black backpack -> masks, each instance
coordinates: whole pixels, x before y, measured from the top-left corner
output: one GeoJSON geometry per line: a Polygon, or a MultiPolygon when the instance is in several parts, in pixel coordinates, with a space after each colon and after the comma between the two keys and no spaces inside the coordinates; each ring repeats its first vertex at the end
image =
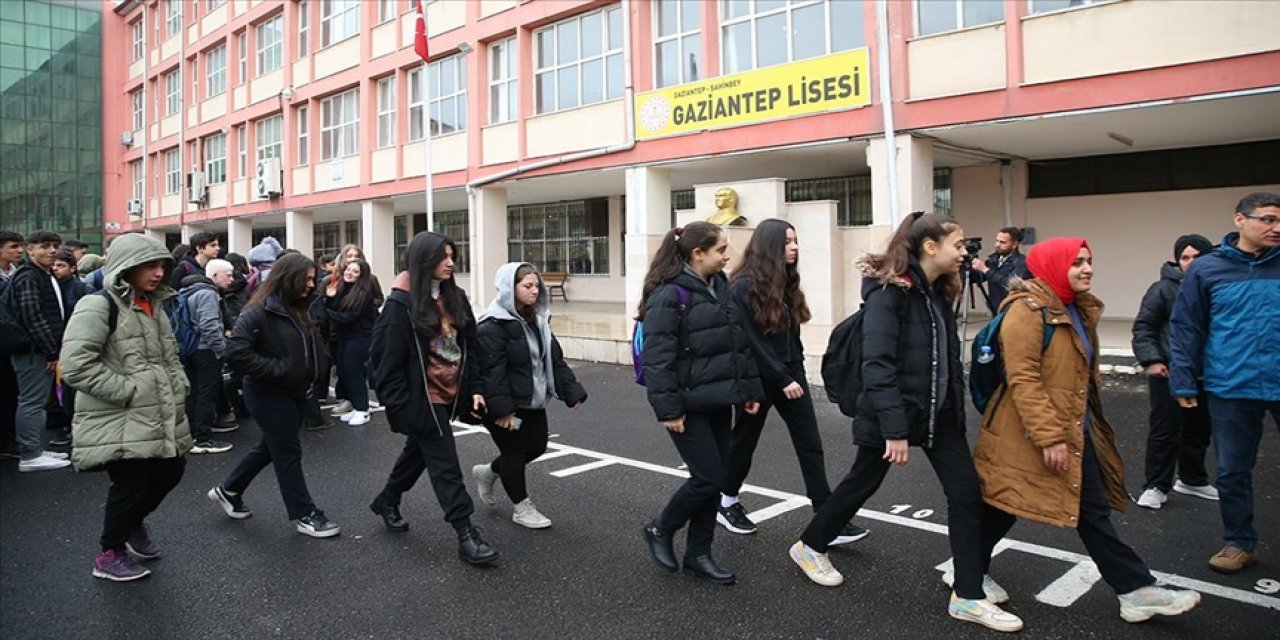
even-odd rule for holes
{"type": "Polygon", "coordinates": [[[862,354],[864,307],[860,309],[842,321],[832,330],[827,347],[822,359],[821,370],[828,399],[839,406],[841,413],[849,417],[855,417],[857,413],[857,402],[862,390],[861,368],[862,354]]]}

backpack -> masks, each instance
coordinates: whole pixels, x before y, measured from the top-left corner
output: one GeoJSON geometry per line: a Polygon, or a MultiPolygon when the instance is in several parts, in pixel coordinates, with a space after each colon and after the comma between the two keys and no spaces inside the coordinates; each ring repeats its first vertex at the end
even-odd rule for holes
{"type": "Polygon", "coordinates": [[[189,298],[189,291],[182,291],[176,298],[176,302],[173,306],[169,316],[172,330],[177,343],[179,357],[184,359],[193,355],[198,348],[200,336],[195,327],[188,302],[189,298]]]}
{"type": "MultiPolygon", "coordinates": [[[[644,334],[644,320],[635,322],[631,339],[631,352],[633,361],[634,377],[637,384],[645,386],[645,380],[643,356],[644,334]]],[[[683,322],[685,312],[688,308],[691,296],[689,290],[678,284],[673,284],[677,291],[678,300],[677,317],[679,322],[683,322]]]]}
{"type": "Polygon", "coordinates": [[[21,320],[18,315],[13,283],[9,282],[0,289],[0,354],[23,353],[31,348],[31,338],[24,328],[21,320]]]}
{"type": "Polygon", "coordinates": [[[842,414],[848,417],[857,417],[857,402],[862,390],[861,368],[862,355],[864,306],[843,320],[832,330],[826,350],[822,358],[821,371],[824,383],[824,389],[829,400],[837,405],[842,414]]]}
{"type": "MultiPolygon", "coordinates": [[[[984,328],[977,333],[972,343],[969,380],[969,389],[972,402],[979,413],[984,413],[997,391],[1004,387],[1006,380],[999,338],[1000,329],[1008,307],[995,315],[984,328]]],[[[1047,349],[1053,335],[1053,326],[1047,322],[1047,310],[1041,306],[1040,310],[1044,324],[1041,354],[1047,349]]]]}

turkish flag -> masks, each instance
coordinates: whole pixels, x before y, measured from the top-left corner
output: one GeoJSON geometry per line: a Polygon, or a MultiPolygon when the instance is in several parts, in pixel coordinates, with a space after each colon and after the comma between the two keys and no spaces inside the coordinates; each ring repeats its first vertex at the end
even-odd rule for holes
{"type": "Polygon", "coordinates": [[[416,0],[416,12],[415,27],[414,48],[417,54],[426,62],[429,57],[426,24],[426,18],[422,0],[416,0]]]}

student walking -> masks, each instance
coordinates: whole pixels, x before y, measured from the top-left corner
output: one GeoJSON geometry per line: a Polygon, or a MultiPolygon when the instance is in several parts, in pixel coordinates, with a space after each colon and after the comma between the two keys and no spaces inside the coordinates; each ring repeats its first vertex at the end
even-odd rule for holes
{"type": "Polygon", "coordinates": [[[672,573],[678,569],[673,543],[674,533],[688,524],[684,572],[725,586],[736,582],[735,574],[717,565],[711,554],[718,498],[724,481],[734,407],[741,404],[745,414],[756,415],[765,396],[747,343],[744,314],[731,299],[723,270],[728,262],[728,239],[719,226],[699,221],[666,233],[648,269],[636,320],[644,322],[643,363],[648,401],[687,466],[691,477],[676,491],[661,514],[642,531],[653,561],[672,573]]]}
{"type": "MultiPolygon", "coordinates": [[[[751,534],[757,530],[739,499],[739,492],[750,470],[753,456],[770,409],[775,407],[787,426],[801,470],[807,496],[816,512],[831,495],[826,473],[822,443],[804,366],[804,348],[800,336],[800,326],[811,318],[798,271],[799,243],[794,227],[782,219],[767,219],[758,224],[729,285],[731,295],[742,312],[747,337],[764,386],[765,398],[757,414],[749,415],[739,408],[736,413],[717,521],[732,533],[751,534]]],[[[869,531],[847,522],[830,544],[846,544],[865,538],[869,531]]]]}
{"type": "Polygon", "coordinates": [[[398,274],[374,330],[370,351],[374,386],[384,406],[392,430],[407,437],[385,485],[369,506],[390,531],[403,532],[409,528],[399,511],[402,496],[426,471],[445,517],[458,534],[460,560],[472,565],[492,564],[499,555],[469,520],[475,508],[466,488],[450,422],[457,417],[475,421],[483,415],[485,399],[478,391],[477,366],[469,360],[474,357],[476,325],[468,298],[452,278],[456,245],[440,233],[420,232],[411,240],[406,253],[406,270],[398,274]]]}
{"type": "Polygon", "coordinates": [[[562,350],[550,328],[550,297],[536,268],[529,263],[514,262],[501,265],[495,276],[496,297],[479,319],[477,347],[482,392],[488,408],[484,422],[501,454],[490,463],[477,465],[472,468],[480,498],[487,504],[496,504],[494,489],[499,478],[514,507],[513,522],[532,529],[550,528],[552,521],[540,512],[529,498],[526,483],[526,466],[545,452],[548,440],[548,423],[546,407],[557,396],[571,408],[577,408],[587,399],[587,393],[564,360],[562,350]]]}
{"type": "Polygon", "coordinates": [[[315,267],[311,259],[293,252],[280,257],[274,264],[271,277],[263,282],[239,317],[227,347],[227,357],[231,367],[244,375],[244,399],[262,431],[262,439],[240,461],[223,481],[208,492],[208,497],[233,519],[249,518],[253,513],[244,505],[243,494],[258,473],[268,465],[273,465],[289,520],[296,520],[296,531],[307,536],[325,538],[338,535],[341,527],[329,520],[313,501],[303,473],[300,434],[304,404],[318,371],[324,366],[313,322],[308,313],[308,299],[315,286],[315,267]]]}
{"type": "Polygon", "coordinates": [[[1174,246],[1175,261],[1162,264],[1160,280],[1152,284],[1143,298],[1132,329],[1132,348],[1139,361],[1146,369],[1150,402],[1150,408],[1143,491],[1137,501],[1138,506],[1151,509],[1161,509],[1171,491],[1215,501],[1219,493],[1212,485],[1205,467],[1206,452],[1211,438],[1211,423],[1203,387],[1196,408],[1182,409],[1174,398],[1169,387],[1169,336],[1173,306],[1186,271],[1199,256],[1213,250],[1212,242],[1200,235],[1183,235],[1176,240],[1174,246]]]}
{"type": "Polygon", "coordinates": [[[983,529],[983,571],[989,566],[994,547],[1020,517],[1055,526],[1075,529],[1105,582],[1118,594],[1122,619],[1139,623],[1156,615],[1177,615],[1193,608],[1201,598],[1195,591],[1175,591],[1154,586],[1156,581],[1138,555],[1119,538],[1110,518],[1111,509],[1124,510],[1127,501],[1121,457],[1116,447],[1114,431],[1102,413],[1097,325],[1104,306],[1090,291],[1094,274],[1091,249],[1083,238],[1052,238],[1034,245],[1026,259],[1034,280],[1014,280],[1001,309],[1008,310],[1000,328],[1001,355],[1007,382],[998,389],[986,409],[973,460],[981,479],[983,500],[990,506],[983,529]],[[1043,343],[1046,330],[1051,333],[1047,346],[1043,343]]]}
{"type": "Polygon", "coordinates": [[[184,454],[193,446],[183,406],[188,387],[171,329],[161,303],[175,294],[167,284],[167,273],[174,261],[160,242],[140,234],[126,234],[115,238],[106,264],[105,289],[82,300],[68,320],[60,357],[65,381],[79,390],[73,428],[72,461],[78,471],[105,470],[110,480],[98,553],[91,575],[113,581],[134,581],[151,573],[137,561],[157,558],[161,552],[145,521],[182,478],[185,464],[184,454]]]}
{"type": "Polygon", "coordinates": [[[837,532],[879,488],[892,466],[908,463],[910,446],[923,447],[947,498],[949,540],[956,569],[943,577],[953,586],[948,609],[951,617],[1006,632],[1020,630],[1023,622],[997,605],[1007,598],[1000,586],[984,576],[981,568],[984,503],[965,434],[960,343],[954,315],[954,301],[960,294],[959,271],[967,260],[963,229],[954,221],[931,214],[914,213],[905,219],[891,239],[885,253],[861,259],[863,308],[862,385],[852,429],[858,448],[853,466],[792,547],[789,555],[811,580],[823,586],[839,586],[844,580],[825,554],[837,532]]]}
{"type": "Polygon", "coordinates": [[[338,387],[345,390],[354,410],[341,414],[341,420],[354,427],[366,424],[370,421],[368,384],[366,372],[372,332],[378,313],[377,293],[374,288],[374,280],[368,264],[361,259],[348,262],[339,279],[330,280],[325,288],[324,309],[337,343],[336,355],[338,371],[338,387]]]}

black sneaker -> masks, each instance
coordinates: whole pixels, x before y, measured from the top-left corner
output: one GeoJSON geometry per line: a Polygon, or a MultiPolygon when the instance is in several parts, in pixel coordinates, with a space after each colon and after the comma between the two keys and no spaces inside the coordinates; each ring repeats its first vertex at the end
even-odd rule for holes
{"type": "Polygon", "coordinates": [[[52,438],[48,443],[48,445],[57,447],[70,446],[72,443],[72,439],[70,431],[66,431],[52,438]]]}
{"type": "Polygon", "coordinates": [[[459,558],[470,565],[483,565],[492,563],[499,557],[499,553],[495,550],[481,537],[479,528],[472,526],[458,532],[459,544],[459,558]]]}
{"type": "Polygon", "coordinates": [[[849,522],[841,530],[833,540],[828,545],[833,546],[849,544],[865,538],[870,535],[870,531],[849,522]]]}
{"type": "Polygon", "coordinates": [[[314,508],[311,513],[299,519],[296,526],[298,532],[308,536],[319,538],[324,538],[336,536],[340,533],[340,527],[335,523],[328,520],[323,511],[314,508]]]}
{"type": "Polygon", "coordinates": [[[749,519],[742,504],[740,502],[728,507],[721,506],[717,508],[717,522],[724,526],[728,531],[739,534],[752,534],[756,532],[757,528],[756,524],[749,519]]]}
{"type": "Polygon", "coordinates": [[[209,430],[213,433],[226,433],[233,432],[239,429],[240,425],[236,422],[230,421],[217,421],[209,430]]]}
{"type": "Polygon", "coordinates": [[[229,443],[210,439],[197,440],[194,444],[189,453],[196,454],[222,453],[231,450],[233,445],[229,443]]]}
{"type": "Polygon", "coordinates": [[[208,498],[217,504],[225,512],[227,516],[233,519],[244,519],[250,517],[253,513],[244,505],[242,496],[238,495],[233,495],[227,492],[220,486],[216,486],[207,493],[208,498]]]}
{"type": "Polygon", "coordinates": [[[321,418],[318,422],[313,422],[304,424],[303,430],[311,432],[323,431],[334,426],[334,424],[325,418],[321,418]]]}

